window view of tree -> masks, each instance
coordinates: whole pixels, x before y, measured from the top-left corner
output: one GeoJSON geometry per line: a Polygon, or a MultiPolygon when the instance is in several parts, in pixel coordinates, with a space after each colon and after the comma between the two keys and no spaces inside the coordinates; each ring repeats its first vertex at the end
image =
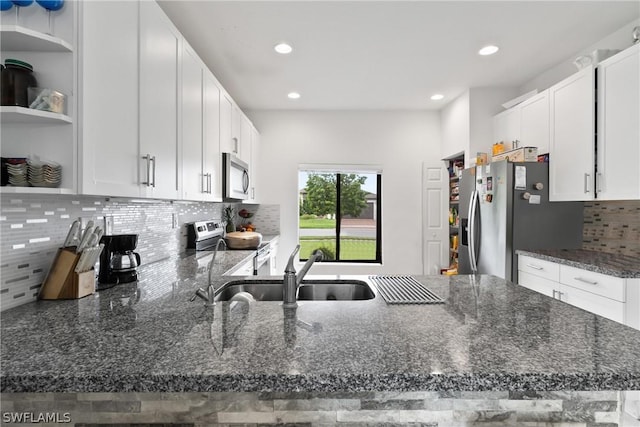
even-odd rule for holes
{"type": "Polygon", "coordinates": [[[373,173],[332,173],[312,171],[300,171],[299,210],[300,259],[305,261],[316,248],[322,250],[325,255],[325,261],[381,262],[380,225],[380,201],[381,175],[373,173]]]}

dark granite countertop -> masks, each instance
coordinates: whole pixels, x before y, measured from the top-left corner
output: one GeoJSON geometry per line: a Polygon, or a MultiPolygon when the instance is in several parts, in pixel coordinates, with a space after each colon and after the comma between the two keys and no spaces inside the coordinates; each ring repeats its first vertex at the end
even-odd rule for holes
{"type": "Polygon", "coordinates": [[[623,278],[640,278],[640,258],[617,254],[613,254],[595,251],[576,249],[570,250],[562,249],[560,250],[516,250],[518,254],[526,255],[537,258],[607,275],[623,278]]]}
{"type": "MultiPolygon", "coordinates": [[[[492,276],[414,276],[447,301],[437,305],[387,305],[381,297],[363,301],[302,301],[295,310],[284,310],[280,302],[218,302],[214,308],[205,307],[201,300],[189,301],[196,288],[206,284],[208,254],[199,253],[142,266],[137,283],[120,285],[76,301],[39,301],[5,311],[1,315],[1,392],[107,392],[294,391],[529,390],[640,390],[640,332],[492,276]]],[[[241,256],[239,250],[220,253],[222,263],[241,256]]],[[[231,277],[218,277],[220,285],[231,277]]]]}

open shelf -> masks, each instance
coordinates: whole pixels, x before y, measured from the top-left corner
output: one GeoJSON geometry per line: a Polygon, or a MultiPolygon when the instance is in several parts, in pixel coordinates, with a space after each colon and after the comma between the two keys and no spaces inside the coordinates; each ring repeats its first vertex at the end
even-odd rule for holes
{"type": "Polygon", "coordinates": [[[72,119],[69,116],[62,114],[16,106],[0,106],[0,115],[2,123],[11,123],[54,124],[67,124],[72,123],[72,119]]]}
{"type": "Polygon", "coordinates": [[[2,25],[0,28],[0,47],[3,52],[14,51],[52,52],[72,52],[73,48],[71,44],[57,37],[36,31],[17,25],[2,25]]]}
{"type": "Polygon", "coordinates": [[[37,187],[29,187],[7,186],[2,186],[0,189],[0,194],[4,193],[5,194],[65,194],[76,194],[75,190],[68,188],[59,188],[37,187]]]}

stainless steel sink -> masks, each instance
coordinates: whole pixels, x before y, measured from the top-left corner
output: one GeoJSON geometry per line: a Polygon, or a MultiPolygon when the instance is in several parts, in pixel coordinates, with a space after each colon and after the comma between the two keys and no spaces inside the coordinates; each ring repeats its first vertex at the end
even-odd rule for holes
{"type": "MultiPolygon", "coordinates": [[[[359,280],[342,280],[310,279],[302,282],[298,292],[298,301],[310,301],[370,300],[374,298],[375,294],[367,282],[359,280]]],[[[216,293],[215,301],[227,301],[240,292],[246,292],[252,295],[256,301],[283,301],[283,283],[282,279],[259,280],[247,279],[245,280],[236,280],[225,283],[216,293]]]]}

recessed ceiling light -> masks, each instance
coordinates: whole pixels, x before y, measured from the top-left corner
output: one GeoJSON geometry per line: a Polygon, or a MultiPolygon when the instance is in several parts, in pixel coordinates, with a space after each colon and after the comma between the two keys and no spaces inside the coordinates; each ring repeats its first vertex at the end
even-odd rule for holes
{"type": "Polygon", "coordinates": [[[286,96],[291,99],[298,99],[300,98],[300,94],[296,92],[291,92],[286,96]]]}
{"type": "Polygon", "coordinates": [[[292,47],[288,44],[284,43],[280,43],[275,46],[274,49],[277,53],[284,54],[288,54],[292,52],[292,47]]]}
{"type": "Polygon", "coordinates": [[[485,56],[491,55],[496,53],[500,49],[496,46],[492,45],[489,45],[482,48],[478,51],[478,54],[485,56]]]}
{"type": "Polygon", "coordinates": [[[440,100],[442,100],[444,97],[444,95],[440,94],[435,94],[431,96],[430,99],[435,101],[440,100]]]}

